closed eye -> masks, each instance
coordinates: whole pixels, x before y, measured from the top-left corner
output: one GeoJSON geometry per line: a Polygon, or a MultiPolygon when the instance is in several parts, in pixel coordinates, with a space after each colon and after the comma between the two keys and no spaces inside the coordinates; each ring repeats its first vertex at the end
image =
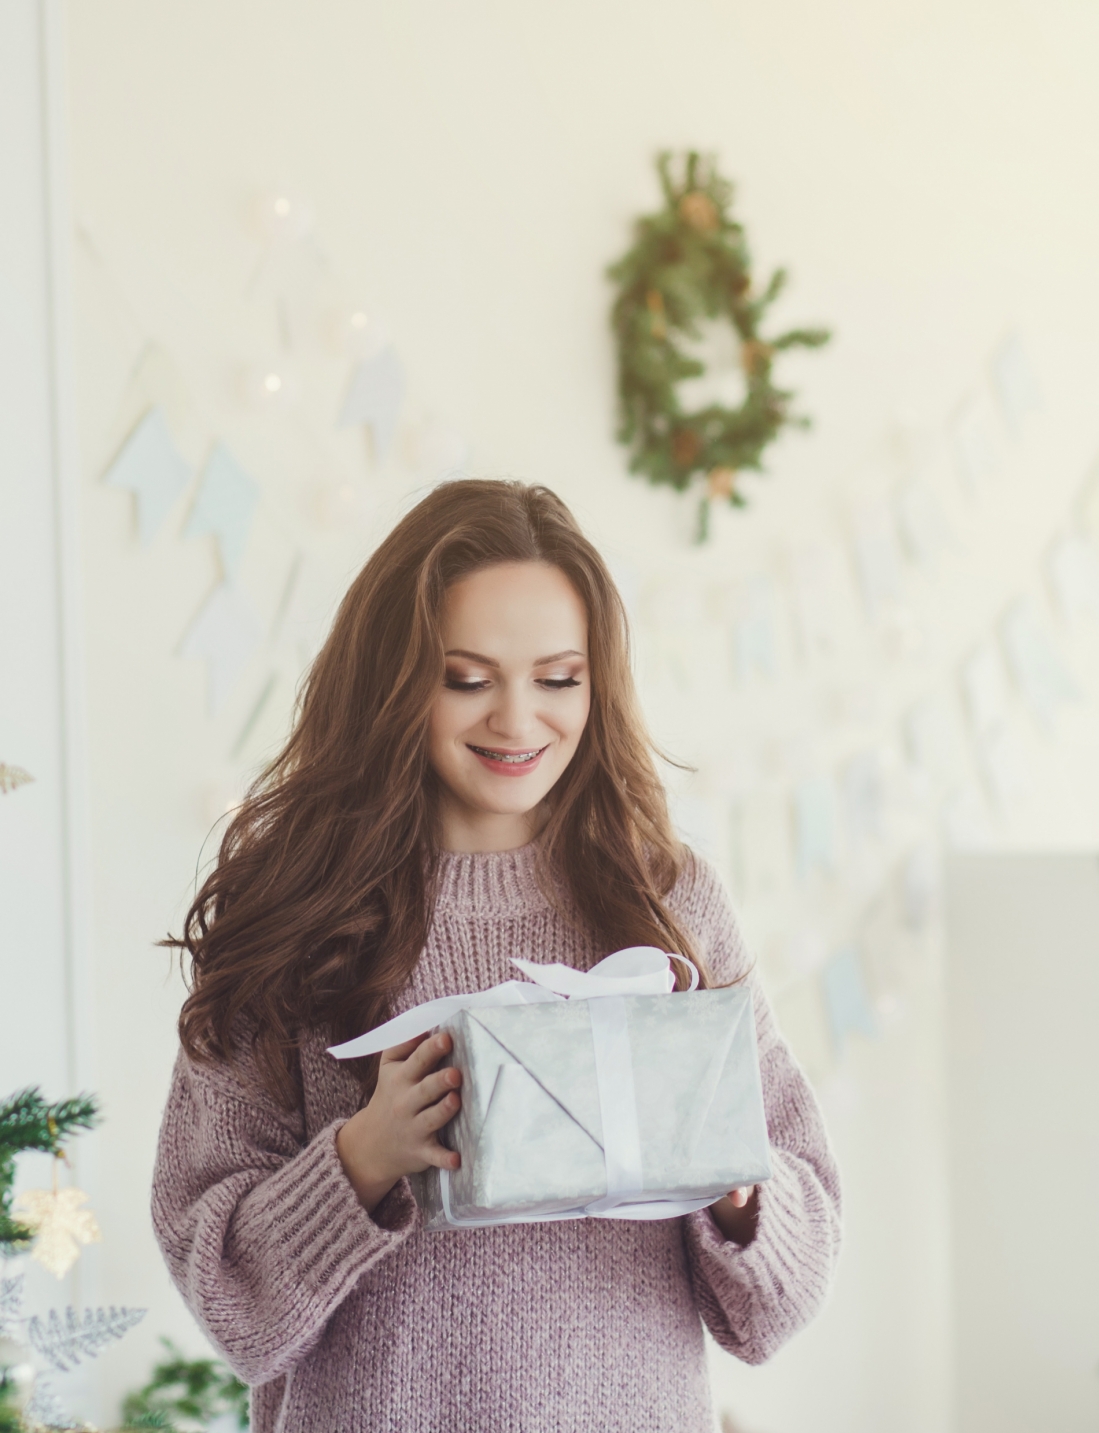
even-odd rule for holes
{"type": "Polygon", "coordinates": [[[557,679],[553,678],[540,679],[539,684],[545,688],[552,690],[561,690],[565,688],[580,686],[580,682],[575,678],[571,677],[557,679]]]}
{"type": "Polygon", "coordinates": [[[455,678],[447,677],[445,681],[446,688],[453,691],[466,692],[475,692],[484,690],[490,685],[489,680],[482,680],[462,681],[455,678]]]}

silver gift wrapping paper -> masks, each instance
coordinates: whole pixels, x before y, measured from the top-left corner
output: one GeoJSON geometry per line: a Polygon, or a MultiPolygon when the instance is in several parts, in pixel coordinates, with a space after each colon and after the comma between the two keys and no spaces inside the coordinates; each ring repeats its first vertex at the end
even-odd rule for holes
{"type": "MultiPolygon", "coordinates": [[[[450,1175],[450,1206],[457,1217],[487,1219],[514,1216],[533,1220],[585,1206],[607,1194],[601,1111],[588,1000],[462,1010],[443,1026],[454,1038],[451,1062],[463,1072],[462,1109],[443,1132],[442,1141],[462,1154],[461,1168],[450,1175]]],[[[739,987],[625,999],[642,1156],[644,1200],[717,1198],[734,1188],[762,1182],[771,1174],[750,991],[739,987]]],[[[428,1228],[452,1229],[444,1217],[437,1169],[412,1179],[428,1228]]]]}

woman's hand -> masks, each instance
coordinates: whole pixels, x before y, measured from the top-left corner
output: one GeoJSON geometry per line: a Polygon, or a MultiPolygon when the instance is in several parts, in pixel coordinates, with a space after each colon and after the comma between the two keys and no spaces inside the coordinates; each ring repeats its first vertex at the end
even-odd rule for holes
{"type": "Polygon", "coordinates": [[[749,1244],[755,1236],[758,1219],[758,1187],[737,1188],[708,1208],[716,1225],[726,1240],[731,1240],[743,1246],[749,1244]]]}
{"type": "Polygon", "coordinates": [[[382,1052],[376,1088],[368,1104],[341,1127],[335,1143],[343,1169],[365,1209],[370,1213],[403,1176],[433,1167],[451,1170],[459,1168],[460,1156],[441,1145],[436,1134],[456,1114],[461,1104],[457,1090],[462,1078],[457,1068],[434,1069],[452,1047],[451,1037],[444,1033],[432,1036],[421,1036],[382,1052]]]}

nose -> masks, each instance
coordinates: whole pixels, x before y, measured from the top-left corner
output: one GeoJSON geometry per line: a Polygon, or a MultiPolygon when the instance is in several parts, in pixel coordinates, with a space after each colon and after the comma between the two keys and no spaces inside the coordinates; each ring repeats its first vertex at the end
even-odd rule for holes
{"type": "Polygon", "coordinates": [[[486,723],[492,734],[503,740],[519,744],[531,734],[534,722],[534,694],[527,691],[522,683],[502,682],[497,689],[498,695],[486,723]]]}

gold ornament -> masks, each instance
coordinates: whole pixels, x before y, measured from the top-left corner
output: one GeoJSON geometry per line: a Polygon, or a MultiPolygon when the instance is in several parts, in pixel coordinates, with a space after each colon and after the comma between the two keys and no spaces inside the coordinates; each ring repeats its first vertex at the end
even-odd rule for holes
{"type": "Polygon", "coordinates": [[[682,196],[678,204],[679,215],[689,226],[702,233],[712,233],[718,228],[720,216],[717,206],[709,194],[701,190],[690,190],[682,196]]]}
{"type": "Polygon", "coordinates": [[[666,316],[664,299],[662,293],[656,289],[650,289],[646,295],[646,304],[651,316],[651,331],[654,337],[662,341],[666,336],[666,316]]]}
{"type": "Polygon", "coordinates": [[[740,357],[743,368],[747,374],[754,375],[769,361],[773,354],[772,346],[757,340],[750,340],[742,344],[740,357]]]}
{"type": "Polygon", "coordinates": [[[675,432],[672,438],[672,457],[677,466],[684,469],[691,467],[701,451],[702,441],[696,432],[689,428],[682,428],[675,432]]]}
{"type": "Polygon", "coordinates": [[[58,1190],[55,1186],[52,1190],[34,1189],[25,1191],[16,1198],[11,1211],[37,1235],[31,1257],[60,1279],[79,1258],[81,1244],[100,1242],[102,1237],[96,1220],[92,1212],[79,1208],[89,1196],[77,1188],[58,1190]]]}
{"type": "Polygon", "coordinates": [[[15,790],[20,786],[33,782],[34,778],[31,774],[22,768],[0,762],[0,794],[6,794],[15,790]]]}
{"type": "Polygon", "coordinates": [[[712,500],[732,498],[735,488],[736,472],[733,468],[719,466],[711,469],[707,475],[707,495],[712,500]]]}

